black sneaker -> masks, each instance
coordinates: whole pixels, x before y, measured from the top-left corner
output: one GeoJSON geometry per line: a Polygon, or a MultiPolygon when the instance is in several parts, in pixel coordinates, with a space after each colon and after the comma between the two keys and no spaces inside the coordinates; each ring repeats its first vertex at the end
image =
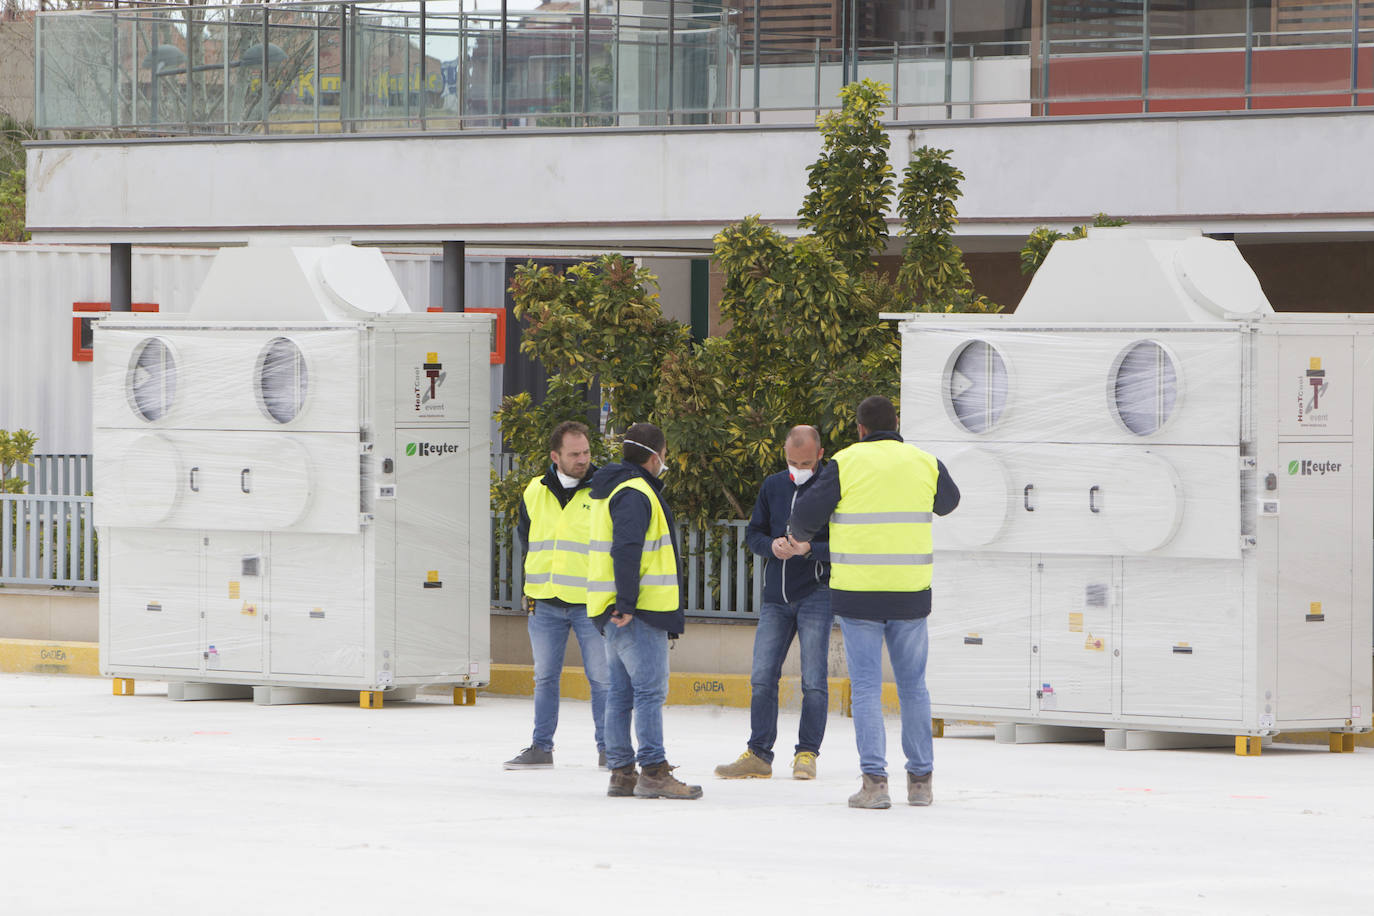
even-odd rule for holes
{"type": "Polygon", "coordinates": [[[534,746],[530,746],[522,750],[516,757],[504,762],[503,767],[508,770],[517,769],[553,768],[553,759],[551,751],[534,746]]]}

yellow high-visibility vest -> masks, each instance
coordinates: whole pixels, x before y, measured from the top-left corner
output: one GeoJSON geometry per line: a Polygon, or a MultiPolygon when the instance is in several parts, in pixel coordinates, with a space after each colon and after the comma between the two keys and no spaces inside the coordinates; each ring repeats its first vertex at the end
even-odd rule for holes
{"type": "Polygon", "coordinates": [[[592,507],[589,487],[579,488],[564,506],[540,478],[535,478],[526,488],[522,498],[531,523],[524,566],[524,594],[535,599],[557,598],[570,604],[585,604],[587,599],[586,584],[589,554],[592,507]]]}
{"type": "Polygon", "coordinates": [[[843,591],[915,592],[930,589],[932,578],[932,511],[938,479],[938,464],[935,457],[909,444],[892,439],[857,443],[833,456],[839,467],[841,496],[829,521],[831,571],[830,588],[843,591]]]}
{"type": "Polygon", "coordinates": [[[587,610],[590,617],[600,616],[613,603],[618,603],[613,562],[610,552],[613,535],[610,508],[611,499],[626,488],[640,491],[648,498],[651,509],[651,519],[645,535],[639,570],[639,596],[625,601],[624,610],[674,612],[680,610],[680,598],[677,562],[670,529],[658,497],[644,479],[637,476],[618,484],[606,499],[593,499],[587,589],[587,610]]]}

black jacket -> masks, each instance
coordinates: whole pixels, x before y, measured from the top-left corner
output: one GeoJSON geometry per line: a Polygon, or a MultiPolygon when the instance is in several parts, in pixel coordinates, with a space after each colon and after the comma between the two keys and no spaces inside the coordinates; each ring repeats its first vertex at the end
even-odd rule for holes
{"type": "Polygon", "coordinates": [[[780,604],[798,601],[829,581],[829,550],[827,529],[823,527],[812,537],[810,555],[779,560],[772,553],[772,541],[786,533],[788,521],[794,502],[816,484],[824,465],[801,487],[793,483],[787,470],[766,477],[756,501],[746,535],[749,548],[760,557],[765,558],[763,596],[765,602],[780,604]]]}
{"type": "MultiPolygon", "coordinates": [[[[612,521],[612,553],[617,599],[621,612],[635,610],[624,606],[623,596],[638,596],[640,568],[644,541],[651,519],[651,507],[646,496],[638,490],[625,489],[610,500],[609,509],[612,521]]],[[[591,497],[604,500],[621,483],[637,475],[647,481],[659,502],[668,524],[676,560],[676,573],[681,581],[682,559],[674,517],[670,508],[662,496],[663,484],[639,466],[627,461],[600,469],[593,478],[591,497]]],[[[646,611],[639,615],[643,622],[668,631],[672,636],[684,633],[685,619],[680,600],[678,610],[672,612],[646,611]]],[[[613,605],[593,620],[603,633],[611,612],[617,606],[613,605]]]]}
{"type": "MultiPolygon", "coordinates": [[[[866,591],[831,590],[832,611],[837,615],[852,618],[876,620],[924,618],[931,612],[931,589],[913,592],[866,591]]],[[[788,525],[791,536],[803,541],[825,526],[841,497],[840,464],[831,460],[794,506],[788,525]]],[[[957,507],[961,495],[944,465],[937,460],[938,476],[933,508],[935,515],[946,515],[957,507]]],[[[873,432],[862,441],[903,440],[897,432],[873,432]]],[[[896,488],[902,486],[902,481],[891,481],[891,487],[896,488]]]]}
{"type": "MultiPolygon", "coordinates": [[[[556,466],[552,462],[540,481],[558,500],[561,507],[565,507],[576,492],[590,486],[593,477],[598,469],[594,465],[590,466],[586,475],[572,489],[564,488],[558,476],[556,466]]],[[[519,502],[517,532],[522,548],[527,550],[531,523],[522,493],[522,497],[519,502]]],[[[568,607],[575,606],[555,597],[540,600],[559,607],[568,607]]]]}

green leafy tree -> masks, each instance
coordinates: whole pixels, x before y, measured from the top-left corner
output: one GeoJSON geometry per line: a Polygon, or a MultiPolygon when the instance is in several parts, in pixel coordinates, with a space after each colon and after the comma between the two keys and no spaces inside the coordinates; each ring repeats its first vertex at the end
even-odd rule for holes
{"type": "MultiPolygon", "coordinates": [[[[1050,249],[1056,241],[1081,239],[1086,237],[1088,225],[1077,225],[1068,233],[1063,233],[1045,226],[1038,227],[1031,232],[1020,253],[1021,273],[1031,275],[1037,271],[1048,255],[1050,249]]],[[[1104,213],[1097,213],[1091,225],[1095,228],[1124,226],[1128,224],[1128,220],[1110,217],[1104,213]]]]}
{"type": "Polygon", "coordinates": [[[808,191],[799,213],[799,227],[810,230],[851,274],[874,269],[873,253],[885,249],[888,238],[887,215],[893,191],[893,171],[888,159],[889,140],[879,115],[888,102],[887,87],[870,79],[846,85],[840,92],[842,107],[819,118],[818,125],[824,141],[820,158],[808,168],[808,191]]]}
{"type": "Polygon", "coordinates": [[[16,494],[22,493],[28,483],[16,476],[11,476],[17,465],[31,465],[34,448],[39,440],[27,429],[18,429],[12,433],[0,428],[0,493],[16,494]]]}
{"type": "Polygon", "coordinates": [[[26,198],[24,141],[37,138],[32,124],[18,121],[8,115],[0,113],[0,242],[23,242],[30,238],[25,229],[25,204],[26,198]]]}
{"type": "MultiPolygon", "coordinates": [[[[925,150],[904,175],[902,208],[911,282],[894,282],[876,271],[873,255],[887,245],[887,211],[893,192],[887,137],[879,121],[886,87],[867,82],[845,88],[842,111],[820,121],[826,147],[811,172],[801,223],[813,234],[793,241],[752,216],[719,232],[712,254],[725,279],[719,308],[727,332],[694,345],[685,325],[663,319],[652,276],[613,254],[571,269],[565,277],[532,265],[517,270],[511,289],[518,315],[529,324],[521,349],[538,359],[550,374],[550,395],[540,406],[523,396],[507,399],[498,416],[507,439],[522,457],[522,480],[494,488],[497,506],[513,508],[519,485],[547,462],[546,434],[558,422],[586,411],[580,392],[599,382],[609,404],[611,429],[645,419],[663,427],[668,443],[668,496],[680,519],[702,526],[722,517],[747,518],[762,478],[781,467],[784,435],[793,424],[815,424],[831,454],[855,439],[855,408],[863,397],[879,392],[897,400],[900,357],[895,330],[879,318],[883,311],[996,309],[976,293],[953,237],[960,172],[949,165],[945,151],[925,150]]],[[[616,446],[598,439],[593,450],[616,446]]]]}
{"type": "Polygon", "coordinates": [[[904,170],[898,197],[898,211],[903,221],[902,234],[906,241],[897,280],[898,294],[906,294],[917,310],[945,312],[955,311],[996,312],[1001,308],[973,291],[973,283],[961,251],[953,240],[957,220],[957,201],[962,194],[960,186],[965,174],[948,160],[952,152],[924,146],[914,152],[911,161],[904,170]]]}

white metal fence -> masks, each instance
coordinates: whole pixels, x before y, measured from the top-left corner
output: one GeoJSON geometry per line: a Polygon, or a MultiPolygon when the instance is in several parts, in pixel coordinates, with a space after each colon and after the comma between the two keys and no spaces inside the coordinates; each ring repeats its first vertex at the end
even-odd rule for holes
{"type": "Polygon", "coordinates": [[[51,454],[33,456],[31,464],[17,465],[16,476],[28,483],[23,493],[30,495],[86,496],[92,493],[93,487],[91,456],[87,454],[51,454]]]}
{"type": "Polygon", "coordinates": [[[0,584],[77,587],[95,587],[98,583],[97,546],[92,516],[93,498],[85,496],[29,494],[13,495],[0,494],[0,584]]]}
{"type": "MultiPolygon", "coordinates": [[[[756,621],[762,601],[764,563],[748,549],[746,538],[747,521],[723,520],[715,523],[708,532],[679,525],[677,529],[678,542],[682,547],[683,582],[686,613],[690,616],[756,621]]],[[[524,555],[516,538],[503,536],[504,517],[494,515],[492,520],[494,552],[492,605],[502,609],[518,609],[522,604],[524,555]]]]}

